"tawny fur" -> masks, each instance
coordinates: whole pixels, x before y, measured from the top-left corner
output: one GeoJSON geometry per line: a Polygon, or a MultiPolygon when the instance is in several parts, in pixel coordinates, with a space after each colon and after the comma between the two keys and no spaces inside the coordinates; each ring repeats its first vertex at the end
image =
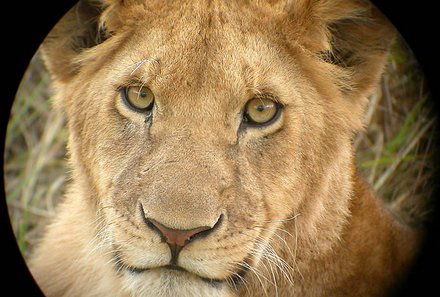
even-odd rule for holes
{"type": "Polygon", "coordinates": [[[271,1],[114,1],[82,3],[72,9],[53,30],[43,45],[44,59],[53,79],[55,106],[65,112],[69,130],[69,159],[72,170],[72,182],[57,215],[34,252],[30,267],[37,282],[49,297],[102,296],[210,296],[227,297],[250,296],[365,296],[384,296],[405,274],[416,251],[419,236],[392,216],[358,176],[354,165],[353,135],[362,128],[363,109],[382,72],[394,30],[382,15],[366,1],[313,0],[271,1]],[[221,215],[221,224],[207,236],[191,242],[182,249],[177,264],[186,271],[166,269],[171,257],[167,244],[144,223],[144,215],[174,229],[188,229],[214,225],[221,215]],[[262,127],[242,127],[243,108],[251,97],[267,93],[284,105],[280,118],[270,125],[262,127]],[[130,109],[122,102],[120,89],[134,84],[147,85],[156,96],[152,119],[130,109]]]}

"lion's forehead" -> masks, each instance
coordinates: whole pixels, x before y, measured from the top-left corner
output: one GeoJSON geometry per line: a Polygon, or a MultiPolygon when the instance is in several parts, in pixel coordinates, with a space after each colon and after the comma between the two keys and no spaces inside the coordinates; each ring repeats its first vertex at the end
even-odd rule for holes
{"type": "MultiPolygon", "coordinates": [[[[210,8],[202,13],[185,8],[178,9],[166,15],[160,14],[152,16],[130,28],[126,38],[113,62],[112,68],[121,70],[119,76],[123,73],[136,79],[145,81],[163,95],[163,100],[168,100],[175,103],[199,100],[201,104],[212,104],[227,101],[229,105],[239,100],[238,104],[243,104],[239,99],[260,88],[276,88],[277,81],[273,78],[285,65],[285,59],[279,59],[285,49],[272,40],[269,28],[261,29],[257,19],[248,17],[249,22],[244,21],[240,11],[233,11],[228,7],[223,7],[221,12],[210,8]],[[155,68],[143,63],[147,60],[153,60],[158,62],[155,68]],[[243,21],[247,24],[247,29],[243,29],[243,21]],[[191,22],[187,21],[191,16],[191,22]]],[[[285,53],[285,58],[289,55],[285,53]]]]}

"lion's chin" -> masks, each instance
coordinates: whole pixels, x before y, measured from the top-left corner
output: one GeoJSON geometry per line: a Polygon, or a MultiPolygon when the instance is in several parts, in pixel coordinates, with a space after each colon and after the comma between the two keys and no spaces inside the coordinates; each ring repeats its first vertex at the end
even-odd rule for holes
{"type": "Polygon", "coordinates": [[[142,297],[147,297],[151,296],[158,297],[169,297],[173,296],[190,297],[206,296],[221,297],[229,297],[233,296],[227,287],[223,282],[203,278],[192,273],[179,269],[175,269],[171,267],[164,267],[162,268],[155,268],[135,273],[126,271],[124,274],[124,282],[126,289],[128,289],[133,296],[142,297]]]}

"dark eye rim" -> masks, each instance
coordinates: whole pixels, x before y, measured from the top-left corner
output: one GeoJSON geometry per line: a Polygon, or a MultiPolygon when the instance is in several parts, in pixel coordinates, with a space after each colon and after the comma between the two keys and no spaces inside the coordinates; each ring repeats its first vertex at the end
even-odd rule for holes
{"type": "Polygon", "coordinates": [[[134,87],[139,87],[136,85],[129,85],[131,86],[126,86],[119,88],[120,90],[121,96],[124,103],[127,107],[136,112],[147,114],[151,113],[155,103],[155,98],[153,98],[153,99],[149,106],[148,106],[144,108],[139,108],[133,105],[128,98],[128,92],[129,88],[134,87]]]}
{"type": "Polygon", "coordinates": [[[247,109],[249,103],[256,98],[252,98],[245,104],[244,109],[242,113],[243,116],[242,119],[241,127],[244,128],[250,127],[251,128],[258,128],[265,127],[269,126],[273,124],[279,119],[281,114],[284,107],[284,105],[275,100],[271,98],[264,98],[275,102],[276,108],[276,112],[272,118],[268,121],[261,123],[256,122],[254,121],[248,116],[247,109]]]}

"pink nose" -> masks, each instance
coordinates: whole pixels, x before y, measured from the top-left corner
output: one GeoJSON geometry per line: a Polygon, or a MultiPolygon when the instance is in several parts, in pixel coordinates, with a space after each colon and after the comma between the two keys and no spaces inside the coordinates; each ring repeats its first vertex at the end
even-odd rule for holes
{"type": "Polygon", "coordinates": [[[161,223],[153,219],[145,217],[145,215],[142,210],[144,221],[149,228],[157,232],[168,245],[171,253],[171,257],[170,264],[173,267],[177,265],[178,257],[180,253],[184,246],[195,239],[199,239],[209,234],[221,224],[224,215],[220,215],[213,227],[207,226],[203,226],[192,229],[186,230],[173,229],[165,226],[161,223]]]}
{"type": "Polygon", "coordinates": [[[151,224],[155,226],[160,233],[162,234],[166,241],[169,245],[182,247],[186,245],[195,235],[211,230],[212,228],[208,226],[204,226],[188,230],[171,229],[156,221],[152,219],[148,219],[151,224]]]}

